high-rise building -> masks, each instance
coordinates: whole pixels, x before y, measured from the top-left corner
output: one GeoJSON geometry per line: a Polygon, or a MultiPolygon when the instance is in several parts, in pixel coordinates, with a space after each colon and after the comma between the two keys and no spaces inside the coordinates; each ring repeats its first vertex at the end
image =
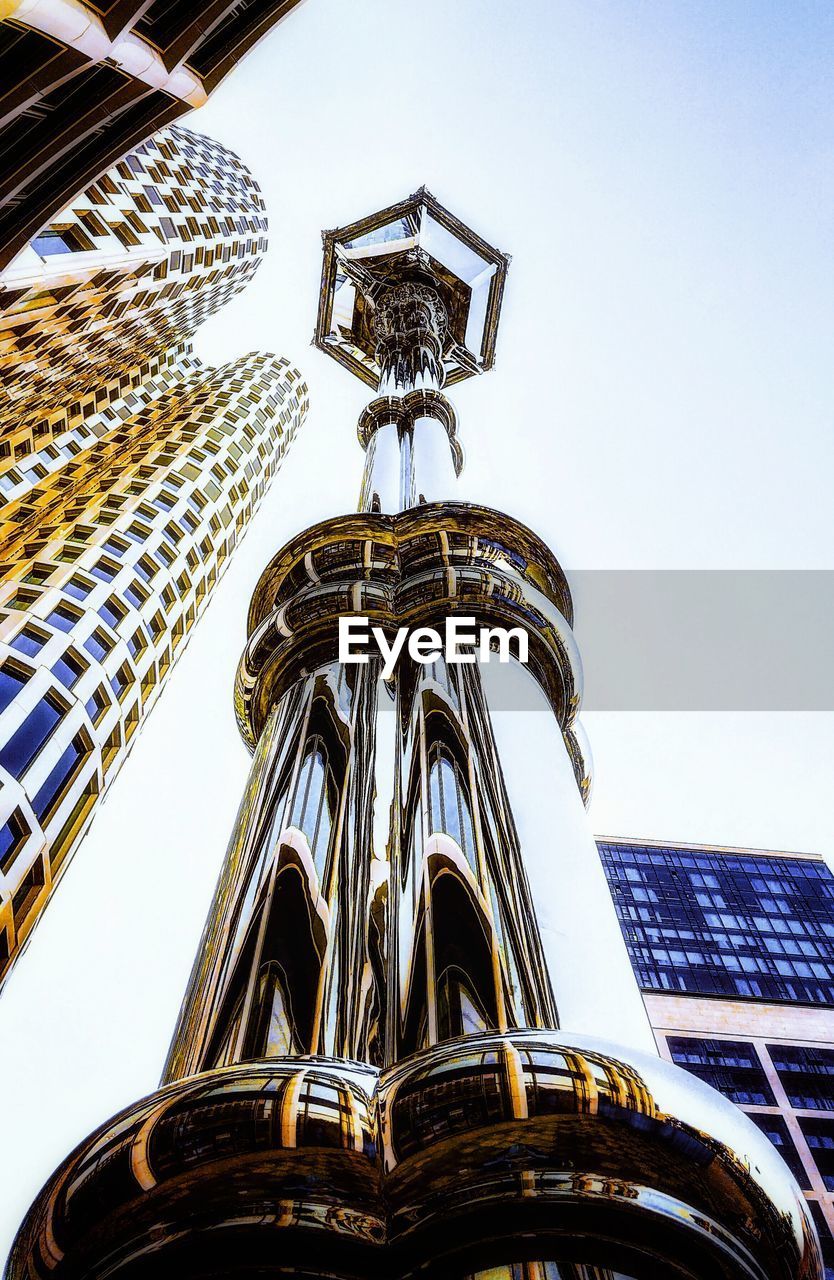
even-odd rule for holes
{"type": "Polygon", "coordinates": [[[807,1196],[821,1238],[827,1277],[834,1277],[834,876],[820,857],[767,851],[615,839],[598,841],[625,940],[661,1054],[704,1080],[742,1108],[777,1147],[807,1196]]]}
{"type": "Polygon", "coordinates": [[[4,0],[0,14],[0,270],[81,190],[150,136],[202,103],[252,46],[298,4],[299,0],[150,0],[114,0],[96,4],[82,0],[4,0]]]}
{"type": "MultiPolygon", "coordinates": [[[[52,471],[66,460],[44,449],[57,435],[82,430],[85,436],[60,441],[65,448],[97,438],[102,428],[86,422],[132,392],[142,395],[143,365],[177,347],[252,279],[268,246],[265,203],[253,176],[233,153],[216,141],[181,128],[170,128],[136,150],[79,195],[15,259],[0,278],[0,485],[9,499],[25,492],[26,471],[41,465],[52,471]]],[[[124,406],[109,419],[117,422],[127,415],[124,406]]]]}
{"type": "Polygon", "coordinates": [[[247,284],[266,249],[266,217],[259,189],[239,159],[219,143],[173,128],[142,147],[80,196],[23,251],[0,278],[0,974],[4,973],[28,936],[96,805],[115,773],[307,410],[306,387],[285,360],[253,352],[221,368],[206,368],[192,355],[189,340],[199,323],[247,284]]]}
{"type": "Polygon", "coordinates": [[[358,427],[366,462],[359,509],[297,534],[269,563],[254,592],[235,692],[240,729],[255,758],[159,1090],[104,1125],[64,1161],[34,1204],[12,1251],[9,1278],[296,1277],[498,1280],[819,1280],[821,1266],[812,1221],[801,1191],[765,1136],[720,1094],[658,1057],[583,809],[588,781],[576,720],[582,685],[566,576],[543,541],[508,514],[451,499],[461,458],[455,412],[442,387],[492,367],[507,259],[422,190],[399,204],[326,235],[316,344],[374,388],[358,427]],[[516,627],[528,643],[528,670],[540,686],[552,751],[526,743],[524,787],[505,774],[490,711],[491,695],[468,636],[500,649],[516,627]],[[361,632],[372,622],[386,649],[410,636],[391,666],[372,642],[353,663],[340,643],[348,621],[361,632]],[[534,799],[546,811],[543,835],[528,827],[523,851],[516,823],[543,757],[549,780],[534,799]],[[620,1035],[618,1046],[590,1035],[620,1035]]]}

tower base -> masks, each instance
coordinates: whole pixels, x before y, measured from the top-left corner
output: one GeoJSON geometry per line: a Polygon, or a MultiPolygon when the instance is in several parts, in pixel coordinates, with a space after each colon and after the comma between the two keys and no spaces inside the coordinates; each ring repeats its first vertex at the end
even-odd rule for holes
{"type": "Polygon", "coordinates": [[[521,1031],[473,1036],[436,1046],[381,1073],[361,1064],[317,1058],[258,1061],[195,1076],[167,1086],[109,1121],[71,1154],[39,1195],[15,1242],[7,1280],[123,1280],[175,1275],[181,1280],[294,1276],[348,1280],[496,1276],[520,1280],[632,1280],[820,1280],[822,1270],[815,1235],[802,1195],[766,1138],[734,1106],[696,1079],[658,1059],[560,1032],[521,1031]]]}

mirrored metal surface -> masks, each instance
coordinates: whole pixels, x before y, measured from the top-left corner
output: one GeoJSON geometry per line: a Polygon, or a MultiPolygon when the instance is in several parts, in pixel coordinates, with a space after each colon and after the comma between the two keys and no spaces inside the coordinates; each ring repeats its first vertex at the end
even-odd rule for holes
{"type": "MultiPolygon", "coordinates": [[[[500,308],[509,260],[443,207],[424,187],[406,200],[345,227],[324,233],[324,260],[315,344],[368,384],[379,388],[385,365],[375,321],[378,310],[385,311],[387,291],[401,282],[431,287],[437,297],[430,305],[442,308],[435,327],[441,334],[439,349],[426,356],[430,364],[435,357],[442,365],[442,378],[435,369],[429,381],[452,384],[492,367],[500,308]]],[[[419,378],[411,385],[423,385],[419,378]]]]}
{"type": "MultiPolygon", "coordinates": [[[[451,615],[527,633],[530,670],[552,709],[570,798],[578,806],[570,769],[584,797],[590,784],[575,727],[583,683],[566,577],[545,544],[519,522],[486,507],[426,499],[422,442],[428,425],[456,463],[456,419],[440,388],[491,365],[506,261],[424,192],[326,238],[317,343],[380,392],[359,421],[366,462],[361,513],[331,519],[298,535],[274,557],[255,588],[235,691],[238,725],[254,756],[252,772],[171,1051],[166,1087],[103,1127],[65,1162],[35,1204],[16,1245],[9,1280],[138,1280],[161,1274],[188,1280],[289,1275],[349,1280],[822,1280],[820,1256],[807,1206],[788,1169],[754,1124],[710,1088],[659,1059],[555,1030],[554,965],[544,948],[478,667],[402,656],[382,681],[379,656],[351,669],[337,664],[339,620],[363,615],[390,640],[401,627],[443,626],[451,615]]],[[[554,805],[554,863],[566,815],[554,805]]],[[[587,964],[588,949],[579,947],[567,964],[587,964]]],[[[597,981],[605,981],[605,955],[595,955],[597,981]]]]}
{"type": "Polygon", "coordinates": [[[177,1082],[117,1116],[72,1153],[43,1191],[25,1224],[11,1261],[9,1279],[175,1275],[181,1277],[311,1275],[338,1277],[499,1277],[503,1280],[654,1280],[819,1280],[821,1272],[807,1206],[781,1160],[760,1131],[732,1105],[677,1067],[621,1048],[550,1032],[521,1031],[510,1035],[477,1035],[435,1046],[382,1073],[361,1064],[313,1059],[256,1062],[177,1082]]]}
{"type": "Polygon", "coordinates": [[[238,722],[245,740],[253,748],[270,709],[292,682],[338,655],[338,618],[348,615],[366,616],[390,635],[401,626],[443,625],[450,614],[475,617],[477,626],[522,627],[529,635],[529,670],[542,686],[561,725],[581,789],[588,790],[589,781],[574,730],[582,692],[581,659],[571,630],[572,604],[565,575],[550,551],[531,530],[502,513],[470,503],[430,503],[394,516],[371,514],[338,517],[306,530],[278,553],[261,577],[250,605],[247,646],[238,670],[235,693],[238,722]]]}

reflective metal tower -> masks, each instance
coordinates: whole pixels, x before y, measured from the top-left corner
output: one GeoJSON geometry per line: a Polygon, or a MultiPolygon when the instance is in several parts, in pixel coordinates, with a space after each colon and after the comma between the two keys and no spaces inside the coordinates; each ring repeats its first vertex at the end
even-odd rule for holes
{"type": "Polygon", "coordinates": [[[525,1280],[816,1280],[822,1275],[815,1235],[801,1194],[767,1139],[720,1095],[653,1055],[639,993],[613,939],[620,936],[592,843],[575,812],[589,784],[576,726],[582,683],[567,579],[536,534],[502,512],[448,499],[462,461],[455,415],[443,387],[491,368],[508,261],[422,190],[400,204],[326,236],[316,344],[375,389],[358,427],[366,458],[359,510],[304,530],[275,556],[255,588],[236,686],[238,721],[255,760],[159,1091],[106,1124],[70,1156],[40,1195],[17,1241],[10,1276],[93,1277],[438,1277],[525,1280]],[[401,657],[392,678],[382,682],[378,655],[354,666],[338,662],[338,622],[364,616],[390,636],[399,628],[442,628],[448,617],[471,618],[482,628],[522,626],[529,638],[529,667],[556,727],[552,796],[508,795],[479,665],[401,657]],[[549,815],[547,848],[522,848],[513,814],[532,800],[549,815]],[[615,1031],[636,1047],[612,1046],[559,1019],[566,1006],[603,1036],[615,1031]],[[599,876],[604,900],[587,888],[599,876]]]}

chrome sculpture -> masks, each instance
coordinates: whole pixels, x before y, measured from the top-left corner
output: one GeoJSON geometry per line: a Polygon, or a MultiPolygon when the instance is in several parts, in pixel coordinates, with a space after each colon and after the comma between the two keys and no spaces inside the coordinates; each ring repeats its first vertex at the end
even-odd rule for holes
{"type": "Polygon", "coordinates": [[[307,529],[274,556],[254,592],[235,692],[239,729],[254,754],[252,771],[159,1090],[109,1122],[71,1155],[42,1192],[19,1235],[9,1270],[11,1280],[129,1277],[435,1277],[534,1280],[820,1280],[822,1270],[813,1226],[801,1193],[773,1147],[741,1112],[696,1079],[648,1054],[559,1029],[557,995],[565,979],[545,945],[493,733],[489,703],[478,666],[421,665],[404,654],[391,681],[381,682],[379,657],[349,669],[337,663],[338,619],[360,613],[384,629],[440,625],[451,613],[528,630],[531,671],[545,695],[582,797],[590,786],[576,725],[582,681],[566,577],[543,541],[508,515],[443,496],[462,463],[455,416],[442,387],[491,367],[508,262],[422,190],[399,205],[327,235],[316,344],[377,390],[358,427],[366,458],[359,511],[307,529]]]}

